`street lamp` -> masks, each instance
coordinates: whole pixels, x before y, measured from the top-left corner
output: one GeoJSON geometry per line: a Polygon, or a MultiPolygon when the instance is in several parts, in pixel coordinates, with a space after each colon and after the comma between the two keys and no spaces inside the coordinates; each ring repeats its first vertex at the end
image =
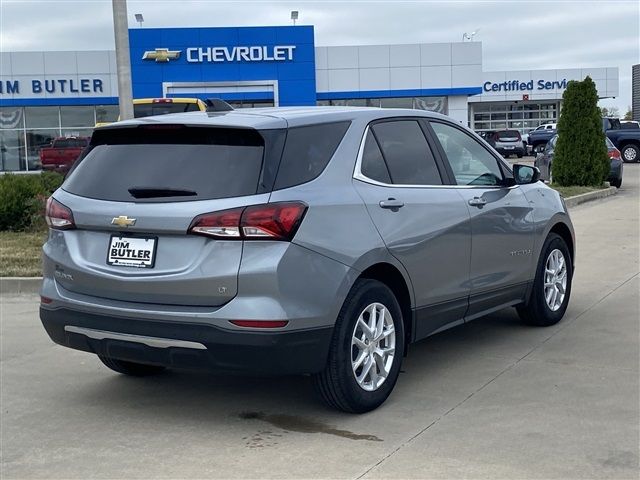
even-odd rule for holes
{"type": "Polygon", "coordinates": [[[139,13],[136,13],[135,15],[135,19],[137,23],[138,21],[139,27],[142,27],[142,25],[144,21],[143,15],[139,13]]]}
{"type": "Polygon", "coordinates": [[[298,20],[299,14],[299,12],[297,11],[291,11],[291,19],[293,22],[294,27],[296,24],[296,20],[298,20]]]}

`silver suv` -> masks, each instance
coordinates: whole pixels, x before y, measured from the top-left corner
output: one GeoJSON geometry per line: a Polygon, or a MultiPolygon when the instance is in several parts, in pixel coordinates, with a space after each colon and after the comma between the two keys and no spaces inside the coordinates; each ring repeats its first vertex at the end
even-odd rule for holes
{"type": "Polygon", "coordinates": [[[44,246],[44,271],[40,316],[51,339],[62,345],[97,354],[106,366],[125,375],[149,375],[170,368],[199,368],[260,374],[312,374],[320,394],[332,406],[350,412],[366,412],[382,404],[394,388],[408,344],[502,308],[514,306],[525,321],[535,325],[553,325],[563,317],[570,297],[574,255],[574,233],[568,213],[558,193],[539,182],[535,167],[508,164],[477,135],[444,116],[428,112],[366,108],[306,107],[246,110],[221,113],[192,112],[120,122],[95,131],[88,150],[48,202],[49,239],[44,246]]]}

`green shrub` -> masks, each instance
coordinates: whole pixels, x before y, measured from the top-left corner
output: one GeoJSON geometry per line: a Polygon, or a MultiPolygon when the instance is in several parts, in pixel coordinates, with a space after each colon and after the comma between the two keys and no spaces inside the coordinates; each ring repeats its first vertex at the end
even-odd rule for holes
{"type": "Polygon", "coordinates": [[[46,200],[62,183],[64,176],[53,172],[43,172],[39,175],[25,174],[8,174],[0,175],[0,230],[20,231],[44,228],[44,211],[46,200]]]}
{"type": "Polygon", "coordinates": [[[558,124],[558,139],[555,147],[553,165],[553,182],[563,186],[575,185],[580,186],[601,186],[608,175],[610,167],[602,124],[601,112],[597,105],[598,97],[595,84],[588,75],[583,81],[570,81],[563,95],[562,111],[558,124]]]}

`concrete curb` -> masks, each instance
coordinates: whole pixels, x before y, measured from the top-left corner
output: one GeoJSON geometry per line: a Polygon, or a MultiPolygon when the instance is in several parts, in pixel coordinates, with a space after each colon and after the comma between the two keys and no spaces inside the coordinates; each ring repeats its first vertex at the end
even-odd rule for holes
{"type": "Polygon", "coordinates": [[[5,295],[34,295],[39,293],[42,282],[42,277],[0,277],[0,294],[5,295]]]}
{"type": "MultiPolygon", "coordinates": [[[[36,295],[39,293],[42,281],[42,277],[0,277],[0,294],[5,295],[36,295]]],[[[617,188],[613,187],[583,194],[564,199],[568,209],[586,202],[607,197],[617,193],[617,188]]]]}
{"type": "Polygon", "coordinates": [[[567,208],[571,208],[586,202],[592,201],[593,200],[605,198],[616,194],[618,189],[615,187],[610,187],[605,189],[585,193],[577,196],[569,197],[564,199],[566,204],[567,208]]]}

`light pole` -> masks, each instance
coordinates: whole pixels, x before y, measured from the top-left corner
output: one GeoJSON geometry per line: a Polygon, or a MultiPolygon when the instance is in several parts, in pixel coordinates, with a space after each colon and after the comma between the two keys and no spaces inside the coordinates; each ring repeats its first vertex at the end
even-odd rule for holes
{"type": "Polygon", "coordinates": [[[114,29],[116,53],[116,60],[118,87],[119,105],[120,119],[125,120],[133,118],[133,107],[131,77],[131,68],[127,13],[127,7],[126,0],[112,0],[114,29]]]}

